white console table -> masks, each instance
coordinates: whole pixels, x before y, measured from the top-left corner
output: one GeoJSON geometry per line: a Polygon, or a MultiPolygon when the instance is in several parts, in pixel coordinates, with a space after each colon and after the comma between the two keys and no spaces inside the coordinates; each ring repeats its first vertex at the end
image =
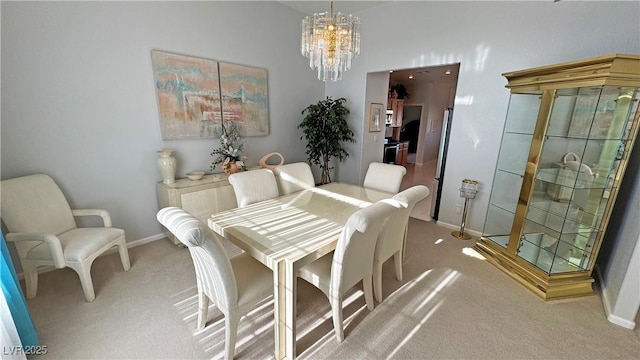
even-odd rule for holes
{"type": "MultiPolygon", "coordinates": [[[[233,189],[229,183],[226,175],[222,174],[205,175],[202,180],[176,179],[176,183],[170,184],[165,184],[160,181],[157,185],[157,195],[160,208],[173,206],[182,208],[206,224],[208,219],[212,214],[237,207],[237,203],[233,189]]],[[[173,236],[170,232],[164,229],[165,235],[175,244],[180,244],[180,241],[173,236]]]]}

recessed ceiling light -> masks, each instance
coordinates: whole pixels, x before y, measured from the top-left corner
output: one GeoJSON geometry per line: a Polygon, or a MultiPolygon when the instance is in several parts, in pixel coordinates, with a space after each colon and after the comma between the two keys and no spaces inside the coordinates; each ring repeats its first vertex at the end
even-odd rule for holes
{"type": "Polygon", "coordinates": [[[413,79],[413,75],[409,75],[408,79],[409,77],[409,79],[413,79]]]}
{"type": "Polygon", "coordinates": [[[390,69],[389,73],[393,73],[395,71],[391,70],[390,69]]]}
{"type": "Polygon", "coordinates": [[[445,73],[446,75],[450,75],[451,74],[451,70],[446,70],[445,73]]]}

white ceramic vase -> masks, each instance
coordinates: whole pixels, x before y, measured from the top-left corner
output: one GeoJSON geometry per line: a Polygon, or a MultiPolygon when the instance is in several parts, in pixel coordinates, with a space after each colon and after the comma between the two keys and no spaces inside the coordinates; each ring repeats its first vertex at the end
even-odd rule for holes
{"type": "Polygon", "coordinates": [[[176,160],[173,154],[174,150],[170,149],[164,149],[159,151],[158,150],[159,157],[157,161],[158,166],[161,173],[164,184],[171,184],[175,183],[175,178],[177,166],[176,160]]]}

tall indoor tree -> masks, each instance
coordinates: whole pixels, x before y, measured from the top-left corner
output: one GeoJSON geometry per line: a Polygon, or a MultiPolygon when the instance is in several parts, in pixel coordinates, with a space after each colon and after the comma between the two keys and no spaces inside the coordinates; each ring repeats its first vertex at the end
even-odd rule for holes
{"type": "Polygon", "coordinates": [[[343,98],[333,99],[329,95],[326,99],[310,105],[302,111],[304,118],[297,128],[303,130],[304,136],[307,140],[306,151],[309,162],[320,166],[322,172],[321,179],[321,184],[331,183],[331,177],[330,173],[333,168],[329,165],[332,158],[336,158],[341,162],[349,155],[343,146],[343,142],[355,142],[354,134],[349,127],[346,119],[349,111],[345,104],[347,99],[343,98]]]}

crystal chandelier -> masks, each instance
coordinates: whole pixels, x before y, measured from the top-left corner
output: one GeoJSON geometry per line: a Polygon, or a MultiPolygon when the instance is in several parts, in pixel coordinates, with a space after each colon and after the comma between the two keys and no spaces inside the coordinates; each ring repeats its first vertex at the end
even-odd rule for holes
{"type": "Polygon", "coordinates": [[[333,14],[333,1],[331,1],[331,13],[316,13],[312,16],[306,16],[302,21],[301,53],[309,59],[309,66],[318,73],[318,79],[324,81],[330,80],[335,81],[341,80],[343,72],[351,68],[352,60],[360,54],[360,22],[358,18],[351,15],[346,16],[341,13],[333,14]]]}

